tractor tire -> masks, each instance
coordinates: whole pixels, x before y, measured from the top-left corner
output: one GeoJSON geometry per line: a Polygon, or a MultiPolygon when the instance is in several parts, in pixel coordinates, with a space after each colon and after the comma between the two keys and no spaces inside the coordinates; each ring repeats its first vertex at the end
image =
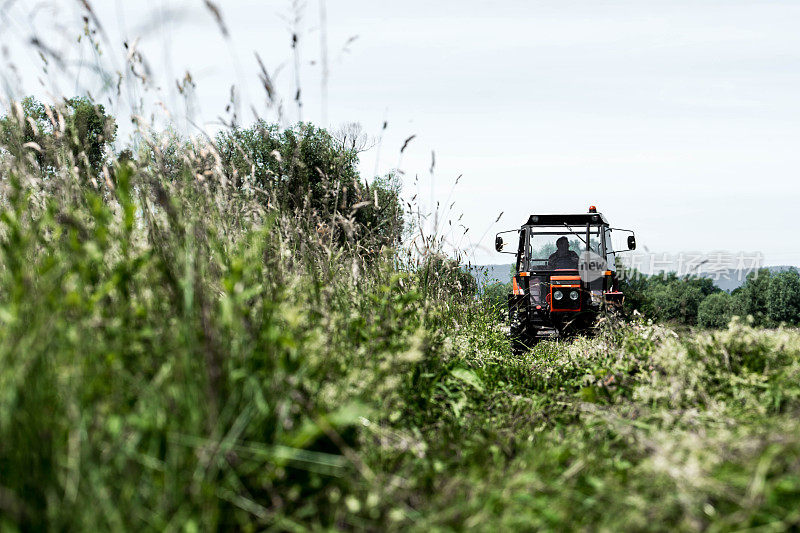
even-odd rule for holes
{"type": "Polygon", "coordinates": [[[537,342],[536,328],[529,326],[523,326],[523,327],[511,329],[511,347],[513,355],[520,355],[530,350],[537,342]]]}

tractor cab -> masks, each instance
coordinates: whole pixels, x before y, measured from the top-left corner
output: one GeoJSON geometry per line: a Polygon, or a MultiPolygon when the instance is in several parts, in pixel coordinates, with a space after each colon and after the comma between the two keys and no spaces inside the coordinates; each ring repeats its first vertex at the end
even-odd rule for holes
{"type": "Polygon", "coordinates": [[[621,308],[623,296],[619,291],[615,265],[615,251],[612,245],[612,232],[627,232],[627,250],[635,250],[636,242],[632,231],[612,228],[606,218],[592,206],[587,213],[531,215],[521,229],[502,232],[496,235],[495,245],[497,252],[512,253],[516,256],[515,273],[512,279],[512,290],[509,296],[509,308],[512,336],[517,344],[529,347],[541,335],[561,335],[592,327],[599,312],[621,308]],[[509,243],[517,242],[517,252],[507,251],[503,235],[517,233],[516,238],[512,236],[509,243]]]}

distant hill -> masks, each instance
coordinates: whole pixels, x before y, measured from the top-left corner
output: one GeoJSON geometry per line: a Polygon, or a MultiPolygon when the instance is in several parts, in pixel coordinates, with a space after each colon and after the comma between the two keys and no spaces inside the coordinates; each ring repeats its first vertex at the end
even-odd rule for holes
{"type": "MultiPolygon", "coordinates": [[[[492,264],[488,265],[475,265],[467,269],[474,275],[480,287],[497,282],[506,283],[510,282],[511,274],[512,264],[492,264]]],[[[697,273],[699,277],[706,277],[712,279],[717,287],[729,292],[741,286],[744,282],[749,271],[740,269],[728,269],[721,271],[709,272],[701,270],[697,273]]],[[[765,267],[771,272],[775,273],[789,270],[796,267],[786,265],[765,267]]]]}

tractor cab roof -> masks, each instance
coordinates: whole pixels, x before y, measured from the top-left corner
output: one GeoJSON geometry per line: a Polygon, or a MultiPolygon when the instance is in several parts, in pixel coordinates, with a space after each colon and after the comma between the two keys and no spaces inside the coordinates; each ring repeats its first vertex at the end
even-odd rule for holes
{"type": "Polygon", "coordinates": [[[597,225],[608,225],[608,222],[602,213],[590,212],[589,213],[571,214],[552,214],[530,215],[525,225],[528,226],[560,226],[566,224],[572,226],[579,226],[588,224],[597,225]]]}

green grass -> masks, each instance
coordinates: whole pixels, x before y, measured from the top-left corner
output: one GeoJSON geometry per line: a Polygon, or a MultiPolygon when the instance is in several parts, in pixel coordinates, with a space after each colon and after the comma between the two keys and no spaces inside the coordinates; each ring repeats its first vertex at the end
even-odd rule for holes
{"type": "Polygon", "coordinates": [[[764,526],[771,530],[796,527],[800,494],[800,463],[797,416],[800,332],[757,330],[737,323],[721,333],[698,332],[679,339],[672,331],[653,326],[632,325],[591,340],[577,340],[570,344],[545,343],[519,359],[502,352],[480,349],[462,358],[460,364],[470,367],[482,390],[471,390],[452,375],[446,380],[448,393],[439,399],[443,407],[422,438],[443,464],[440,475],[431,474],[431,492],[418,525],[431,525],[558,529],[728,530],[764,526]],[[456,392],[459,388],[469,398],[459,410],[456,392]],[[446,434],[448,443],[429,444],[446,434]]]}

